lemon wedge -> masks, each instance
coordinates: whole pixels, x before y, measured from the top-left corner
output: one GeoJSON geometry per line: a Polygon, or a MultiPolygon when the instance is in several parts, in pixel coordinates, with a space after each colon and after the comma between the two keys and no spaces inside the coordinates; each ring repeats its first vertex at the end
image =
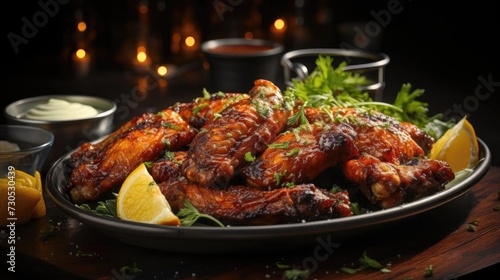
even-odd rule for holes
{"type": "Polygon", "coordinates": [[[180,220],[172,211],[168,202],[153,178],[148,171],[144,163],[142,163],[127,176],[118,193],[116,203],[116,210],[117,217],[124,220],[154,224],[169,225],[180,225],[180,220]]]}
{"type": "Polygon", "coordinates": [[[446,161],[455,173],[465,169],[474,167],[477,163],[479,159],[479,147],[477,138],[473,127],[467,119],[464,116],[458,123],[444,133],[442,137],[436,141],[431,150],[428,158],[446,161]]]}
{"type": "Polygon", "coordinates": [[[43,197],[41,177],[39,172],[35,170],[35,175],[33,176],[21,170],[15,170],[12,176],[5,178],[0,178],[0,226],[6,226],[11,221],[15,221],[17,225],[26,223],[32,219],[40,218],[46,215],[46,205],[43,197]]]}

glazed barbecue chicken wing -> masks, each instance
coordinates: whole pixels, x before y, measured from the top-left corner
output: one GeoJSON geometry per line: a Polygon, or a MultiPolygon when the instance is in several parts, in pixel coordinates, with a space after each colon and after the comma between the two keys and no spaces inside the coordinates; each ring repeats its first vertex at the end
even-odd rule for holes
{"type": "Polygon", "coordinates": [[[187,156],[182,166],[182,170],[187,179],[202,186],[221,187],[226,187],[233,176],[238,173],[240,168],[246,163],[244,159],[246,153],[255,154],[264,150],[271,141],[285,128],[289,112],[285,107],[283,97],[278,87],[266,80],[256,80],[254,86],[249,92],[250,98],[241,100],[224,109],[202,127],[191,143],[187,156]]]}
{"type": "Polygon", "coordinates": [[[218,92],[205,97],[199,97],[188,103],[177,103],[167,108],[176,112],[186,121],[192,126],[197,129],[199,129],[208,122],[215,116],[219,116],[218,114],[226,108],[244,99],[248,99],[250,95],[241,93],[226,93],[218,92]]]}
{"type": "Polygon", "coordinates": [[[81,154],[93,154],[74,168],[69,178],[68,187],[72,201],[76,203],[97,200],[101,194],[123,182],[128,174],[132,171],[141,163],[147,161],[154,161],[161,157],[166,149],[175,150],[188,144],[197,132],[175,112],[171,110],[164,110],[156,114],[147,113],[125,124],[119,129],[119,133],[110,134],[110,139],[103,140],[106,144],[101,147],[97,153],[93,151],[88,153],[83,150],[93,146],[84,144],[76,153],[81,154]]]}
{"type": "Polygon", "coordinates": [[[267,190],[285,186],[290,183],[299,184],[309,182],[314,179],[321,173],[327,169],[347,160],[358,154],[358,149],[354,146],[354,141],[356,134],[353,128],[346,124],[333,124],[316,123],[312,124],[306,124],[280,134],[256,160],[252,162],[243,169],[242,176],[245,179],[246,185],[267,190]]]}
{"type": "Polygon", "coordinates": [[[383,208],[389,208],[433,194],[444,188],[444,183],[448,182],[454,178],[454,174],[446,162],[422,158],[415,158],[404,164],[395,164],[388,162],[384,162],[376,158],[365,153],[354,159],[347,162],[344,166],[345,175],[353,182],[360,186],[360,190],[371,203],[377,204],[383,208]]]}
{"type": "Polygon", "coordinates": [[[293,223],[351,216],[350,203],[347,192],[331,193],[323,189],[317,188],[312,184],[299,185],[289,188],[281,188],[268,191],[241,185],[232,185],[225,188],[217,188],[205,187],[189,181],[183,176],[179,164],[186,153],[181,151],[176,153],[169,159],[165,159],[155,162],[151,169],[151,174],[168,201],[174,212],[184,207],[184,200],[189,201],[199,212],[211,215],[226,224],[235,225],[265,225],[293,223]]]}
{"type": "Polygon", "coordinates": [[[359,151],[359,155],[341,165],[346,178],[357,185],[369,201],[384,208],[390,208],[423,196],[434,193],[443,189],[445,184],[455,178],[454,174],[446,162],[427,159],[424,152],[432,147],[432,139],[414,125],[407,123],[402,123],[386,115],[373,110],[349,108],[331,110],[331,115],[312,108],[305,111],[309,122],[319,121],[347,123],[353,127],[357,134],[354,142],[359,151]]]}

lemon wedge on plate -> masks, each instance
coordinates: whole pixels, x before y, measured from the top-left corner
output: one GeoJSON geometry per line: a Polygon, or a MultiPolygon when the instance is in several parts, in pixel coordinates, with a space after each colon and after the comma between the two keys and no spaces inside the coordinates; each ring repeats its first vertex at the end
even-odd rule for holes
{"type": "Polygon", "coordinates": [[[41,176],[39,172],[35,170],[35,175],[33,176],[21,170],[15,170],[12,177],[4,178],[0,178],[0,226],[2,227],[7,225],[10,221],[14,221],[18,224],[23,224],[33,219],[40,218],[46,215],[46,205],[43,197],[41,176]],[[6,220],[9,218],[15,218],[15,220],[6,220]]]}
{"type": "Polygon", "coordinates": [[[118,193],[116,203],[116,211],[117,217],[123,220],[133,221],[153,224],[170,225],[180,225],[180,220],[172,211],[170,206],[164,195],[161,193],[160,189],[148,171],[144,163],[142,163],[127,176],[118,193]]]}
{"type": "Polygon", "coordinates": [[[437,140],[430,151],[429,158],[446,161],[455,173],[465,169],[472,168],[478,163],[479,157],[479,147],[477,138],[473,127],[464,116],[458,123],[444,133],[442,137],[437,140]]]}

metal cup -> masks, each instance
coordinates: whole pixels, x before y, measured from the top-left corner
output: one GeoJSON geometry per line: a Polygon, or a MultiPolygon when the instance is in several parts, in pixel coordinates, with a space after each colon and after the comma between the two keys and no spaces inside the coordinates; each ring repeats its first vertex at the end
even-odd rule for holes
{"type": "Polygon", "coordinates": [[[204,42],[201,47],[206,60],[209,65],[209,89],[212,91],[235,92],[248,92],[253,86],[256,79],[264,79],[275,82],[278,77],[280,58],[284,49],[282,45],[272,41],[260,39],[228,38],[226,39],[217,39],[204,42]]]}
{"type": "Polygon", "coordinates": [[[282,56],[281,63],[284,69],[284,80],[286,85],[293,87],[292,79],[306,79],[309,75],[309,70],[314,68],[316,59],[319,55],[332,56],[335,64],[337,65],[344,61],[348,64],[343,69],[346,71],[356,72],[365,75],[370,82],[368,85],[360,86],[361,90],[371,92],[375,101],[381,101],[385,84],[384,77],[384,69],[390,61],[389,57],[383,53],[373,53],[365,51],[350,49],[320,48],[314,48],[312,49],[303,49],[291,51],[286,53],[282,56]]]}

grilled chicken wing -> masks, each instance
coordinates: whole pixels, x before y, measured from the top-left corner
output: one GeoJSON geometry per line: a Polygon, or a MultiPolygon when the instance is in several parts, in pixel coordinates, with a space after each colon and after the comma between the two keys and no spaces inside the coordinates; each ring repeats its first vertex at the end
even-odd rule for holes
{"type": "Polygon", "coordinates": [[[365,154],[361,154],[358,158],[349,161],[343,166],[343,170],[347,178],[358,185],[365,196],[371,203],[377,204],[383,208],[390,208],[401,204],[405,202],[410,202],[416,199],[436,193],[444,188],[444,184],[450,181],[454,178],[454,173],[446,162],[422,158],[415,158],[406,164],[395,164],[388,162],[383,162],[375,157],[365,154]]]}
{"type": "Polygon", "coordinates": [[[171,110],[164,110],[156,114],[145,114],[140,117],[141,121],[135,119],[123,125],[127,129],[120,129],[120,134],[112,134],[113,140],[103,140],[109,142],[104,148],[87,162],[82,163],[74,168],[69,178],[68,187],[72,201],[76,203],[95,200],[104,192],[123,182],[127,175],[141,163],[145,161],[153,161],[158,159],[167,148],[173,150],[184,146],[189,143],[197,132],[175,112],[171,110]]]}
{"type": "Polygon", "coordinates": [[[238,93],[216,93],[211,95],[208,97],[200,97],[188,103],[177,103],[168,108],[178,113],[186,121],[195,128],[199,129],[220,112],[231,105],[240,101],[241,100],[250,98],[248,94],[238,93]]]}
{"type": "Polygon", "coordinates": [[[182,169],[183,173],[190,181],[195,182],[203,186],[225,187],[238,171],[245,163],[244,156],[248,152],[254,155],[264,150],[267,146],[285,127],[289,112],[283,105],[284,100],[280,90],[271,82],[264,80],[257,80],[254,87],[249,92],[250,98],[241,100],[220,112],[217,117],[205,124],[193,140],[190,146],[186,159],[183,163],[182,169]]]}
{"type": "Polygon", "coordinates": [[[377,204],[383,208],[389,208],[438,191],[443,189],[445,184],[455,178],[454,174],[447,163],[425,158],[425,151],[432,146],[432,139],[417,127],[407,123],[403,124],[392,118],[377,111],[350,108],[346,109],[333,109],[330,115],[316,109],[306,109],[306,116],[309,121],[319,121],[347,123],[353,127],[357,134],[354,142],[360,152],[358,156],[343,163],[342,167],[345,177],[351,182],[356,184],[371,203],[377,204]]]}
{"type": "Polygon", "coordinates": [[[355,144],[359,151],[369,154],[383,161],[390,162],[396,164],[405,163],[414,157],[425,156],[424,150],[412,139],[411,134],[407,132],[408,126],[404,126],[398,121],[393,118],[374,110],[350,108],[336,108],[331,110],[331,114],[327,114],[326,111],[313,108],[308,108],[306,111],[306,118],[312,123],[319,121],[327,123],[346,123],[352,126],[356,132],[355,144]]]}
{"type": "Polygon", "coordinates": [[[306,124],[292,130],[284,132],[278,136],[258,158],[243,169],[242,175],[247,185],[268,190],[284,186],[288,183],[292,183],[299,184],[309,182],[315,178],[322,172],[328,168],[335,166],[338,162],[344,162],[358,153],[358,149],[354,146],[354,140],[356,134],[351,126],[344,124],[330,124],[316,123],[314,124],[306,124]]]}
{"type": "Polygon", "coordinates": [[[92,162],[112,144],[123,135],[129,131],[132,130],[146,122],[148,122],[151,117],[152,116],[148,114],[144,114],[144,115],[136,117],[129,121],[125,123],[116,130],[111,133],[96,143],[92,143],[88,142],[83,144],[76,150],[71,154],[69,159],[66,163],[69,167],[74,168],[82,164],[92,162]]]}
{"type": "Polygon", "coordinates": [[[347,192],[331,193],[325,190],[317,188],[311,184],[298,185],[290,188],[282,188],[266,191],[241,185],[232,185],[223,189],[204,187],[189,181],[182,174],[178,162],[186,154],[178,151],[171,160],[167,159],[155,162],[152,167],[151,173],[173,210],[175,212],[184,207],[184,201],[188,200],[198,211],[212,216],[227,224],[236,225],[266,225],[301,222],[351,216],[350,203],[347,192]]]}

